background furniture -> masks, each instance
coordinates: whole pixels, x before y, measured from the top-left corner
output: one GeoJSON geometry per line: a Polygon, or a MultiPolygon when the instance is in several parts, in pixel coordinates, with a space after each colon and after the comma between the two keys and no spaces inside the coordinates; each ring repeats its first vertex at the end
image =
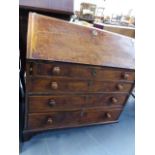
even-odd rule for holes
{"type": "Polygon", "coordinates": [[[80,6],[80,12],[79,19],[84,20],[89,22],[93,22],[95,18],[96,9],[96,5],[95,4],[87,3],[81,3],[80,6]]]}
{"type": "Polygon", "coordinates": [[[89,125],[101,124],[117,122],[127,100],[134,86],[134,48],[131,39],[103,31],[93,28],[89,28],[73,24],[60,20],[33,13],[32,12],[29,16],[27,56],[26,65],[26,93],[25,116],[25,122],[23,134],[25,140],[29,139],[32,135],[42,131],[46,131],[52,129],[56,129],[89,125]]]}

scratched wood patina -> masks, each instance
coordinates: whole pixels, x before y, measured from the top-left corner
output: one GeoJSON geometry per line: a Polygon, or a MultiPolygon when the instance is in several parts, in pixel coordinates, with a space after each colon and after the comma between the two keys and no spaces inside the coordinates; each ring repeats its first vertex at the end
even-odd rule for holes
{"type": "Polygon", "coordinates": [[[127,37],[104,31],[77,25],[69,23],[65,21],[45,16],[34,13],[29,14],[28,36],[27,57],[29,59],[51,60],[58,61],[71,62],[75,63],[86,64],[115,67],[123,68],[134,69],[134,47],[132,39],[127,37]]]}

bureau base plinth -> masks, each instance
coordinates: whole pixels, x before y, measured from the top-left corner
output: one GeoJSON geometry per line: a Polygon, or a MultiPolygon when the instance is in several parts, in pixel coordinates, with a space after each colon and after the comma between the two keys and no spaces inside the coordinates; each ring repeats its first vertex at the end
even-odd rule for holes
{"type": "Polygon", "coordinates": [[[85,124],[81,124],[70,127],[60,127],[53,129],[55,128],[51,129],[53,128],[49,129],[40,129],[28,130],[24,130],[22,140],[23,142],[26,141],[30,140],[32,137],[37,135],[43,133],[50,131],[60,131],[64,132],[62,130],[72,129],[77,128],[81,128],[94,126],[101,125],[106,125],[114,123],[118,123],[120,121],[118,120],[114,120],[116,121],[103,122],[97,123],[85,124]]]}

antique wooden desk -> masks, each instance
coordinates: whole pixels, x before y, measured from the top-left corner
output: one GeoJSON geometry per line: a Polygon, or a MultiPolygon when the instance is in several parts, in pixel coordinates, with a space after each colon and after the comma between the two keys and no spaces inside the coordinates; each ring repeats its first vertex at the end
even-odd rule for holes
{"type": "Polygon", "coordinates": [[[117,122],[132,89],[134,85],[134,47],[131,39],[129,38],[93,28],[89,28],[69,23],[58,19],[45,16],[34,13],[29,14],[28,33],[27,48],[26,71],[26,88],[25,119],[24,131],[23,132],[25,140],[34,134],[45,130],[91,125],[117,122]]]}

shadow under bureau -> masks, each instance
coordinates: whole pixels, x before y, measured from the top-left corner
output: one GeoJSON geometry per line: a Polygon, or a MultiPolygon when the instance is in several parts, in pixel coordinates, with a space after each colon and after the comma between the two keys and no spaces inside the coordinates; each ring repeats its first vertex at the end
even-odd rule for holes
{"type": "Polygon", "coordinates": [[[131,92],[134,86],[134,49],[132,40],[129,38],[93,28],[84,27],[53,18],[30,12],[29,17],[27,48],[26,71],[26,88],[25,111],[24,116],[25,118],[23,134],[25,140],[30,138],[33,134],[47,130],[71,127],[75,127],[89,125],[101,124],[117,122],[120,115],[131,92]]]}

